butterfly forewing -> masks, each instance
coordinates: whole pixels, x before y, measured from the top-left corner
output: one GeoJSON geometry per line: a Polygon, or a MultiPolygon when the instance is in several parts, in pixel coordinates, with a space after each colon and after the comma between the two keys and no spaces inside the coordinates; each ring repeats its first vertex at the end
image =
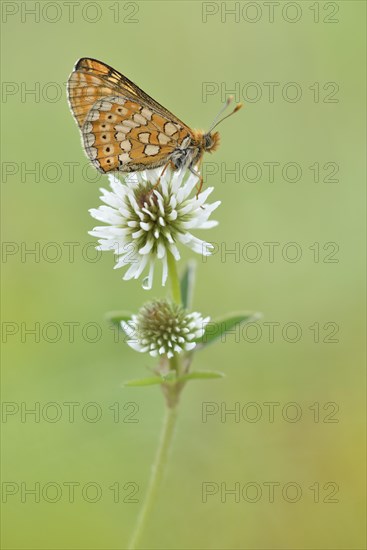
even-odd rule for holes
{"type": "Polygon", "coordinates": [[[167,163],[172,152],[187,138],[192,136],[191,129],[125,77],[107,65],[95,60],[83,58],[77,64],[68,81],[68,94],[71,110],[81,130],[85,151],[96,168],[103,172],[120,170],[126,172],[161,166],[167,163]]]}

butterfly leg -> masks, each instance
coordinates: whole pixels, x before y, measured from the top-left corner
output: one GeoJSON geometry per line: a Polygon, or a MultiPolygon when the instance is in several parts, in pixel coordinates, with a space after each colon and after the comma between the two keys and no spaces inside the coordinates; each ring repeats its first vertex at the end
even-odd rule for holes
{"type": "Polygon", "coordinates": [[[162,171],[157,180],[157,181],[152,188],[149,193],[149,197],[153,194],[154,190],[156,190],[158,187],[160,183],[161,179],[165,172],[169,165],[170,166],[171,164],[171,168],[175,169],[174,165],[171,160],[165,164],[162,171]]]}
{"type": "Polygon", "coordinates": [[[162,171],[156,183],[153,188],[153,190],[157,188],[159,186],[160,182],[161,179],[165,172],[169,165],[170,166],[172,167],[170,168],[174,168],[174,165],[170,159],[164,166],[162,171]]]}
{"type": "Polygon", "coordinates": [[[200,172],[200,170],[202,162],[202,157],[199,161],[197,169],[191,166],[189,168],[191,172],[199,178],[199,182],[196,186],[197,191],[196,198],[197,200],[198,198],[198,197],[201,192],[203,185],[203,177],[200,172]]]}

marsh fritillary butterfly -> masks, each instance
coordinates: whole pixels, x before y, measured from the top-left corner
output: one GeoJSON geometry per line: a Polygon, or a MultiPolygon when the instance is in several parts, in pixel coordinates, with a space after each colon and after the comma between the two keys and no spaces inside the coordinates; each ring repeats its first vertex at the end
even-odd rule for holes
{"type": "MultiPolygon", "coordinates": [[[[208,132],[191,129],[127,78],[106,64],[90,58],[81,58],[76,64],[69,78],[67,88],[69,103],[72,112],[81,132],[84,149],[95,168],[104,173],[112,171],[130,172],[171,165],[174,170],[186,167],[195,173],[203,157],[203,152],[213,152],[219,145],[219,133],[211,131],[222,121],[217,122],[219,116],[233,98],[229,98],[208,132]]],[[[242,105],[238,104],[230,114],[236,112],[242,105]]]]}

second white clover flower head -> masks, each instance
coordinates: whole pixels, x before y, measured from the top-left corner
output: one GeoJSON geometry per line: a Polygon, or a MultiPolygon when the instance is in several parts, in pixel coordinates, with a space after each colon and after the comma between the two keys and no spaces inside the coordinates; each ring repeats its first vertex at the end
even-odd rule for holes
{"type": "Polygon", "coordinates": [[[168,272],[168,255],[171,254],[177,262],[181,257],[177,245],[182,244],[199,254],[210,255],[213,245],[196,237],[190,231],[194,229],[207,229],[216,226],[218,222],[209,219],[210,215],[219,206],[220,200],[210,204],[206,202],[214,187],[207,188],[196,197],[195,186],[199,185],[199,177],[190,172],[166,170],[157,186],[156,184],[162,172],[162,168],[153,170],[132,173],[124,178],[123,183],[113,175],[109,175],[111,191],[103,189],[101,199],[105,204],[90,210],[91,216],[107,225],[96,227],[89,233],[98,238],[98,250],[112,250],[118,257],[115,268],[129,267],[123,277],[126,280],[139,278],[147,269],[148,274],[144,282],[144,288],[152,288],[155,261],[159,259],[163,263],[162,278],[162,286],[166,283],[168,272]]]}
{"type": "Polygon", "coordinates": [[[149,353],[151,356],[156,357],[160,355],[165,355],[169,358],[176,354],[194,349],[196,345],[195,340],[203,336],[206,326],[210,319],[210,317],[203,318],[199,312],[189,312],[181,307],[164,299],[149,302],[142,307],[137,315],[133,315],[129,321],[121,321],[121,327],[129,339],[127,343],[136,351],[149,353]]]}

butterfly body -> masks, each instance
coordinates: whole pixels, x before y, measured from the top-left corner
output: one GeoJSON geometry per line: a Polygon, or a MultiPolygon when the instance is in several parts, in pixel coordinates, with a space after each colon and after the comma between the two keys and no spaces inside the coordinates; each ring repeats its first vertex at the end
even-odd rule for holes
{"type": "Polygon", "coordinates": [[[180,145],[173,151],[170,157],[173,166],[177,169],[187,166],[190,169],[194,169],[200,162],[204,152],[211,152],[217,149],[219,142],[219,135],[218,131],[213,134],[205,134],[204,132],[193,130],[193,135],[184,139],[180,145]]]}
{"type": "Polygon", "coordinates": [[[82,58],[77,63],[68,80],[67,90],[70,108],[80,129],[84,148],[87,155],[96,169],[103,173],[113,171],[130,172],[170,165],[175,169],[188,168],[195,172],[204,153],[214,151],[219,145],[219,132],[205,132],[191,129],[137,86],[121,74],[102,62],[88,58],[82,58]]]}

